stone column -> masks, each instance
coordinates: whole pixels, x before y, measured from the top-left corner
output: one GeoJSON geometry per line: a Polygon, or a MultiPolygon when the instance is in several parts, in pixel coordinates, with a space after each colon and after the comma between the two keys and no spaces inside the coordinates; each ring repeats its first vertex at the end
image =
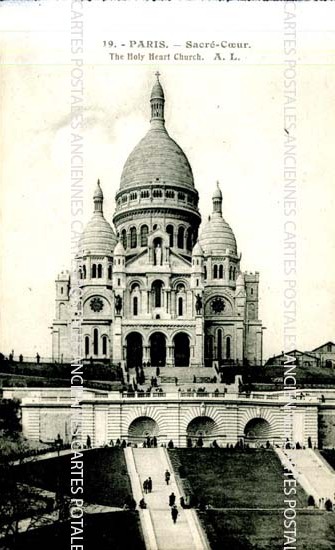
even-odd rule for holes
{"type": "Polygon", "coordinates": [[[195,336],[194,357],[190,356],[190,364],[193,364],[197,366],[204,366],[204,323],[202,315],[197,315],[196,317],[195,336]]]}
{"type": "Polygon", "coordinates": [[[243,326],[238,326],[236,327],[235,346],[235,355],[232,359],[238,360],[242,365],[243,359],[243,326]]]}
{"type": "Polygon", "coordinates": [[[112,341],[113,356],[112,358],[115,363],[121,362],[121,365],[123,361],[122,338],[121,315],[115,315],[114,326],[112,329],[113,340],[112,341]]]}

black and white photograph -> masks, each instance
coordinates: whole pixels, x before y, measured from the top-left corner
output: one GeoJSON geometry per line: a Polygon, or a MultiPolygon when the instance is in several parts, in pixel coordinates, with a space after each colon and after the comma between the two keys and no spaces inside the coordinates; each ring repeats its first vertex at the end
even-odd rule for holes
{"type": "Polygon", "coordinates": [[[333,3],[293,2],[135,1],[2,2],[0,4],[1,280],[0,395],[0,550],[66,548],[73,550],[332,550],[335,546],[335,368],[334,99],[335,9],[333,3]]]}

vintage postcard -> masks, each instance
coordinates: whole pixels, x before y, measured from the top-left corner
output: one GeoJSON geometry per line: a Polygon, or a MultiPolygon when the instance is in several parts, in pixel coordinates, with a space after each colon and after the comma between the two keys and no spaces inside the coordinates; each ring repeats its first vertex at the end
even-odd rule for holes
{"type": "Polygon", "coordinates": [[[48,545],[76,549],[216,550],[328,550],[335,547],[335,376],[334,105],[335,5],[331,2],[106,1],[2,2],[0,4],[1,99],[0,128],[1,175],[0,510],[0,549],[44,548],[48,545]]]}

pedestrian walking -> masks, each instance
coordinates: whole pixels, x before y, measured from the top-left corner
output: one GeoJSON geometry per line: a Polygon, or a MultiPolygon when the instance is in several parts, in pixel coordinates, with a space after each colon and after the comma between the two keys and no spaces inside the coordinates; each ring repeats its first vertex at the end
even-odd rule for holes
{"type": "Polygon", "coordinates": [[[148,492],[151,493],[152,491],[152,486],[153,486],[151,477],[149,477],[147,481],[148,492]]]}
{"type": "Polygon", "coordinates": [[[175,505],[175,501],[176,497],[174,493],[172,492],[169,497],[169,506],[172,507],[175,505]]]}
{"type": "Polygon", "coordinates": [[[173,521],[174,525],[175,524],[178,516],[178,510],[176,505],[174,505],[171,510],[171,514],[173,521]]]}
{"type": "Polygon", "coordinates": [[[148,492],[148,480],[146,479],[143,483],[143,489],[145,494],[149,493],[148,492]]]}
{"type": "Polygon", "coordinates": [[[166,485],[169,485],[170,478],[171,474],[170,473],[167,469],[165,472],[165,479],[166,485]]]}

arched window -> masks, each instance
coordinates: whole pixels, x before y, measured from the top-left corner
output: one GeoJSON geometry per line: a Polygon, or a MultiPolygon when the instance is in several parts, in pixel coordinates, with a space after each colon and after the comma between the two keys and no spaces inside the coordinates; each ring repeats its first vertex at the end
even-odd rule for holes
{"type": "Polygon", "coordinates": [[[187,241],[186,246],[187,250],[192,250],[192,243],[193,245],[192,238],[192,228],[189,228],[187,232],[187,241]]]}
{"type": "Polygon", "coordinates": [[[226,359],[230,359],[231,357],[231,338],[228,336],[226,339],[226,359]]]}
{"type": "Polygon", "coordinates": [[[222,279],[223,277],[223,267],[222,263],[219,267],[219,278],[222,279]]]}
{"type": "Polygon", "coordinates": [[[133,315],[136,316],[138,315],[138,298],[136,295],[133,299],[133,315]]]}
{"type": "Polygon", "coordinates": [[[166,232],[168,233],[169,237],[169,243],[170,247],[173,247],[174,245],[174,227],[172,225],[168,225],[166,228],[166,232]]]}
{"type": "Polygon", "coordinates": [[[213,278],[216,279],[217,279],[218,275],[218,266],[216,265],[214,265],[213,270],[213,278]]]}
{"type": "Polygon", "coordinates": [[[208,267],[204,266],[204,278],[207,279],[207,268],[208,267]]]}
{"type": "Polygon", "coordinates": [[[125,249],[127,248],[127,233],[125,229],[123,229],[121,235],[122,244],[125,249]]]}
{"type": "Polygon", "coordinates": [[[86,265],[84,265],[83,268],[83,278],[86,279],[86,265]]]}
{"type": "Polygon", "coordinates": [[[130,247],[132,248],[136,248],[137,246],[137,234],[135,226],[130,229],[130,247]]]}
{"type": "Polygon", "coordinates": [[[220,328],[217,332],[217,359],[220,360],[222,359],[222,331],[220,328]]]}
{"type": "Polygon", "coordinates": [[[102,278],[102,265],[100,264],[98,264],[97,269],[97,276],[98,278],[102,278]]]}
{"type": "Polygon", "coordinates": [[[234,266],[233,271],[233,280],[235,280],[236,276],[236,269],[234,266]]]}
{"type": "Polygon", "coordinates": [[[184,239],[185,231],[184,227],[180,226],[178,230],[177,244],[178,248],[183,249],[184,247],[184,239]]]}
{"type": "Polygon", "coordinates": [[[161,307],[162,305],[162,289],[163,285],[162,281],[158,280],[153,283],[152,288],[154,296],[154,307],[161,307]]]}
{"type": "Polygon", "coordinates": [[[97,276],[97,268],[96,264],[93,264],[92,267],[92,278],[96,278],[97,276]]]}
{"type": "Polygon", "coordinates": [[[103,355],[107,355],[107,336],[105,335],[103,336],[102,337],[102,353],[103,355]]]}
{"type": "Polygon", "coordinates": [[[112,267],[113,266],[109,265],[108,270],[108,279],[111,279],[112,277],[112,267]]]}
{"type": "Polygon", "coordinates": [[[90,351],[89,346],[90,348],[89,343],[89,337],[87,336],[85,336],[85,356],[87,357],[89,355],[90,351]]]}
{"type": "Polygon", "coordinates": [[[148,227],[147,225],[143,225],[142,227],[141,225],[140,236],[141,242],[141,246],[147,246],[148,242],[148,227]]]}
{"type": "Polygon", "coordinates": [[[93,351],[94,355],[98,355],[98,329],[94,329],[93,334],[93,351]]]}
{"type": "Polygon", "coordinates": [[[232,266],[230,266],[229,271],[229,280],[232,280],[232,266]]]}
{"type": "Polygon", "coordinates": [[[64,290],[62,286],[61,288],[61,293],[62,295],[64,290]]]}
{"type": "Polygon", "coordinates": [[[183,316],[183,299],[184,298],[180,297],[178,299],[178,316],[183,316]]]}

